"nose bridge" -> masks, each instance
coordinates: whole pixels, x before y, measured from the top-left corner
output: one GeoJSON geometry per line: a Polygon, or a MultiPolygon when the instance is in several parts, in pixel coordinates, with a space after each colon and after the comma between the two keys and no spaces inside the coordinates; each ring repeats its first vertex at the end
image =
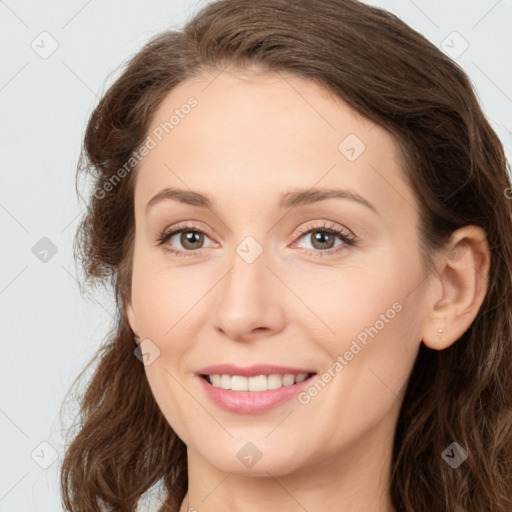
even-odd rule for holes
{"type": "Polygon", "coordinates": [[[217,326],[230,336],[236,338],[242,338],[255,329],[262,328],[276,329],[283,317],[278,298],[279,293],[276,287],[275,278],[266,266],[271,264],[269,256],[269,251],[252,236],[247,236],[235,247],[229,263],[231,269],[222,281],[216,307],[216,320],[217,326]]]}
{"type": "Polygon", "coordinates": [[[229,300],[234,298],[236,302],[243,302],[251,297],[255,299],[266,294],[265,288],[269,284],[266,274],[270,273],[266,266],[270,265],[269,238],[266,234],[264,224],[260,229],[256,226],[253,220],[257,214],[253,207],[253,211],[239,218],[239,227],[231,231],[232,239],[230,245],[232,244],[232,250],[228,257],[231,270],[226,277],[223,287],[223,296],[229,300]]]}
{"type": "Polygon", "coordinates": [[[267,267],[269,260],[266,249],[252,236],[247,236],[235,247],[230,262],[231,270],[228,275],[223,288],[223,299],[231,303],[231,307],[236,306],[238,303],[244,309],[249,301],[252,305],[253,309],[258,307],[258,304],[268,292],[267,288],[268,284],[267,267]]]}

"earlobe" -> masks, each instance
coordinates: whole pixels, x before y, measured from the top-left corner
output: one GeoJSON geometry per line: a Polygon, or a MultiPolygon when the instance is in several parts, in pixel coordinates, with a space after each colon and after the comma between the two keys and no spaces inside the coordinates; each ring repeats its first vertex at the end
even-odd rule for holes
{"type": "Polygon", "coordinates": [[[437,257],[435,274],[430,276],[429,296],[426,305],[427,309],[422,326],[422,338],[425,345],[432,349],[443,350],[458,340],[467,330],[476,317],[486,295],[488,283],[488,276],[490,265],[490,253],[487,242],[485,230],[477,226],[465,226],[453,233],[446,251],[437,257]]]}

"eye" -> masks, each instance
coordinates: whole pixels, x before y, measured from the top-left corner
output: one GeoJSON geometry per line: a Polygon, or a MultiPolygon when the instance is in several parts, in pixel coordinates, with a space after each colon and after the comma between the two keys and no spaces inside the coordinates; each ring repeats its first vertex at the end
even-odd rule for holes
{"type": "Polygon", "coordinates": [[[347,230],[337,225],[324,223],[320,226],[309,225],[300,230],[300,239],[304,238],[311,241],[312,249],[307,248],[306,252],[310,253],[316,256],[321,256],[333,254],[345,249],[349,246],[356,244],[356,237],[347,230]],[[335,247],[336,238],[342,241],[335,247]]]}
{"type": "Polygon", "coordinates": [[[160,235],[157,241],[157,245],[165,245],[165,249],[171,253],[180,256],[193,256],[195,252],[203,247],[205,236],[208,237],[207,233],[201,229],[193,225],[177,225],[160,235]],[[176,239],[174,243],[180,243],[184,250],[176,249],[165,242],[172,241],[176,239]]]}

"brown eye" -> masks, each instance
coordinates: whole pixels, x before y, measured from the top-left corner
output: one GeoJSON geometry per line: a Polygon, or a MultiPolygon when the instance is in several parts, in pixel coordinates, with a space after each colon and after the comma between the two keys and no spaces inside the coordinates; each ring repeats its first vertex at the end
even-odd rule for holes
{"type": "Polygon", "coordinates": [[[314,248],[319,250],[332,248],[334,246],[336,235],[328,231],[320,230],[315,230],[310,233],[310,238],[313,242],[312,244],[314,248]]]}
{"type": "Polygon", "coordinates": [[[344,244],[350,244],[352,241],[350,236],[343,231],[337,228],[332,229],[320,228],[315,229],[310,229],[301,235],[300,238],[304,238],[310,242],[314,249],[319,250],[324,250],[333,248],[337,238],[344,244]]]}
{"type": "Polygon", "coordinates": [[[193,225],[177,225],[172,229],[165,232],[160,235],[157,240],[157,245],[163,245],[166,250],[174,254],[186,256],[199,254],[205,245],[205,238],[211,241],[211,238],[201,229],[193,225]]]}
{"type": "MultiPolygon", "coordinates": [[[[349,248],[356,245],[357,239],[355,235],[345,228],[332,223],[325,223],[322,225],[309,225],[302,229],[298,240],[304,239],[311,247],[304,247],[305,251],[310,254],[316,256],[325,256],[334,255],[349,248]]],[[[297,242],[293,243],[295,247],[297,242]]]]}
{"type": "Polygon", "coordinates": [[[184,248],[188,250],[192,250],[201,248],[201,247],[204,242],[204,234],[196,231],[181,231],[180,242],[184,248]]]}

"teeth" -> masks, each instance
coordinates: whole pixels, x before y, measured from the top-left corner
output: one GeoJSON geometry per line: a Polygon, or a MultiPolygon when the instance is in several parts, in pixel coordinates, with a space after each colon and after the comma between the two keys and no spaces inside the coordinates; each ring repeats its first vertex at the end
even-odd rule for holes
{"type": "Polygon", "coordinates": [[[291,374],[285,374],[282,379],[282,385],[285,386],[289,386],[294,384],[295,380],[295,376],[291,374]]]}
{"type": "Polygon", "coordinates": [[[221,383],[222,379],[220,375],[216,374],[209,376],[210,383],[215,387],[222,387],[221,383]]]}
{"type": "Polygon", "coordinates": [[[300,383],[306,379],[308,375],[306,372],[298,375],[288,374],[281,374],[261,375],[249,377],[234,375],[233,376],[216,374],[208,376],[210,382],[213,386],[228,390],[239,391],[263,391],[277,389],[283,386],[290,386],[296,383],[300,383]]]}
{"type": "Polygon", "coordinates": [[[267,381],[267,389],[277,389],[281,387],[282,387],[282,379],[281,375],[277,374],[272,374],[268,376],[267,381]]]}
{"type": "Polygon", "coordinates": [[[300,374],[295,377],[295,383],[299,383],[306,379],[307,378],[307,374],[303,373],[304,374],[300,374]]]}
{"type": "Polygon", "coordinates": [[[222,375],[221,378],[219,386],[223,388],[224,389],[231,389],[231,377],[228,375],[222,375]]]}
{"type": "Polygon", "coordinates": [[[248,387],[249,391],[260,391],[268,389],[267,376],[263,375],[258,375],[260,376],[249,377],[251,378],[245,378],[248,382],[248,387]]]}
{"type": "Polygon", "coordinates": [[[235,391],[247,391],[249,383],[247,378],[243,376],[232,376],[231,379],[231,389],[235,391]]]}

